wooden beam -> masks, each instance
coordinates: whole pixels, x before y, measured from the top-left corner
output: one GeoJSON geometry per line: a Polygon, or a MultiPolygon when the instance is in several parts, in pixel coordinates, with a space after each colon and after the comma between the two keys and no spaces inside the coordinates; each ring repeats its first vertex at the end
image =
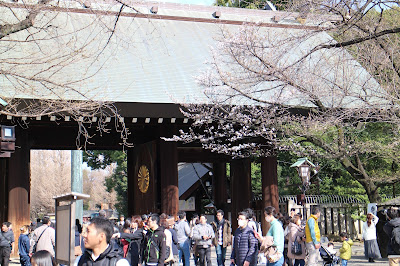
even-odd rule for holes
{"type": "Polygon", "coordinates": [[[204,163],[227,162],[232,159],[228,156],[223,154],[214,153],[210,151],[202,149],[201,147],[179,147],[178,150],[178,158],[179,162],[196,163],[204,163]]]}

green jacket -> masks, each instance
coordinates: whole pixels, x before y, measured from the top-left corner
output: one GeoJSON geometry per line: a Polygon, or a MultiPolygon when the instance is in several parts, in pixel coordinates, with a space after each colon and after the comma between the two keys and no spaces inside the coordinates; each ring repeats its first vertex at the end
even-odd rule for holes
{"type": "Polygon", "coordinates": [[[350,260],[352,252],[351,247],[353,245],[353,241],[350,239],[346,239],[345,241],[344,239],[342,246],[339,251],[340,253],[340,258],[346,260],[350,260]]]}

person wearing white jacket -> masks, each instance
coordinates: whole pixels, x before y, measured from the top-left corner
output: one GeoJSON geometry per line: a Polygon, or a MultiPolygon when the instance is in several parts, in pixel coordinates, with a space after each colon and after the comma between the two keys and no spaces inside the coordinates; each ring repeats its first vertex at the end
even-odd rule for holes
{"type": "Polygon", "coordinates": [[[367,217],[367,221],[363,223],[362,232],[362,236],[364,240],[364,247],[365,257],[368,258],[369,262],[374,262],[374,259],[379,258],[381,258],[381,256],[379,248],[377,241],[376,230],[376,225],[378,222],[379,218],[373,214],[368,212],[367,217]]]}

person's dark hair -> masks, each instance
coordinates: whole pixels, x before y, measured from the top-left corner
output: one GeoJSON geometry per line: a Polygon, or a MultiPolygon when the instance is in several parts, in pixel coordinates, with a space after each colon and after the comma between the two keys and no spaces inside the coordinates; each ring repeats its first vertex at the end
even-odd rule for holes
{"type": "Polygon", "coordinates": [[[192,216],[192,219],[198,218],[200,216],[196,213],[195,212],[192,216]]]}
{"type": "Polygon", "coordinates": [[[295,208],[291,208],[290,212],[291,211],[295,211],[295,208]]]}
{"type": "Polygon", "coordinates": [[[264,212],[268,215],[273,215],[276,219],[277,215],[275,208],[272,206],[267,206],[266,208],[265,206],[264,212]]]}
{"type": "Polygon", "coordinates": [[[132,221],[130,222],[135,223],[139,224],[138,225],[138,228],[142,228],[143,227],[143,223],[142,218],[138,215],[136,215],[132,217],[132,221]]]}
{"type": "Polygon", "coordinates": [[[288,226],[291,220],[291,216],[290,218],[287,214],[285,215],[281,217],[280,217],[279,221],[280,220],[284,228],[286,228],[286,226],[288,226]]]}
{"type": "Polygon", "coordinates": [[[10,227],[11,223],[9,222],[3,222],[2,225],[5,225],[8,229],[10,227]]]}
{"type": "Polygon", "coordinates": [[[242,211],[238,213],[238,216],[245,216],[247,220],[248,218],[248,221],[251,217],[247,211],[242,211]]]}
{"type": "Polygon", "coordinates": [[[220,209],[219,210],[218,209],[216,213],[218,214],[218,213],[222,215],[223,217],[224,215],[224,211],[220,209]]]}
{"type": "Polygon", "coordinates": [[[297,214],[300,218],[301,220],[303,216],[300,212],[295,214],[296,216],[297,214]]]}
{"type": "Polygon", "coordinates": [[[254,216],[254,212],[251,208],[247,208],[243,211],[248,212],[249,216],[248,215],[249,218],[247,219],[250,219],[254,217],[255,215],[254,216]]]}
{"type": "Polygon", "coordinates": [[[368,227],[370,227],[372,223],[373,217],[374,216],[370,213],[368,213],[367,216],[367,223],[368,227]]]}
{"type": "Polygon", "coordinates": [[[330,246],[334,247],[334,243],[333,242],[329,242],[327,245],[329,248],[330,246]]]}
{"type": "Polygon", "coordinates": [[[42,223],[44,224],[48,224],[50,220],[50,218],[46,216],[44,218],[43,216],[42,223]]]}
{"type": "Polygon", "coordinates": [[[160,218],[160,222],[159,225],[165,229],[168,229],[169,228],[168,219],[167,221],[168,216],[165,218],[160,218]]]}
{"type": "Polygon", "coordinates": [[[347,232],[342,232],[338,235],[341,237],[347,238],[348,236],[347,232]]]}
{"type": "Polygon", "coordinates": [[[158,214],[154,213],[150,215],[149,218],[150,219],[153,221],[156,221],[157,225],[160,225],[160,216],[158,214]]]}
{"type": "Polygon", "coordinates": [[[205,217],[207,219],[206,215],[203,213],[199,215],[199,219],[201,217],[205,217]]]}
{"type": "Polygon", "coordinates": [[[141,216],[142,222],[146,222],[148,219],[148,215],[146,214],[144,214],[141,216]]]}
{"type": "Polygon", "coordinates": [[[90,222],[91,225],[92,223],[98,232],[103,232],[106,236],[106,242],[109,244],[114,231],[114,228],[112,222],[102,217],[94,217],[90,222]]]}
{"type": "Polygon", "coordinates": [[[181,220],[185,218],[186,214],[186,212],[184,211],[179,211],[178,214],[179,219],[181,219],[181,220]]]}
{"type": "Polygon", "coordinates": [[[122,231],[123,230],[130,229],[131,221],[130,219],[126,219],[124,223],[122,231]]]}
{"type": "Polygon", "coordinates": [[[76,219],[76,228],[81,235],[82,231],[82,225],[80,224],[80,220],[78,219],[76,219]]]}
{"type": "Polygon", "coordinates": [[[320,213],[321,211],[319,206],[313,206],[311,214],[315,215],[316,214],[320,213]]]}
{"type": "Polygon", "coordinates": [[[387,212],[387,216],[391,219],[394,219],[399,217],[399,210],[394,208],[390,208],[387,212]]]}
{"type": "Polygon", "coordinates": [[[55,266],[57,265],[55,260],[49,252],[45,250],[41,250],[34,253],[31,258],[31,264],[34,266],[55,266]]]}

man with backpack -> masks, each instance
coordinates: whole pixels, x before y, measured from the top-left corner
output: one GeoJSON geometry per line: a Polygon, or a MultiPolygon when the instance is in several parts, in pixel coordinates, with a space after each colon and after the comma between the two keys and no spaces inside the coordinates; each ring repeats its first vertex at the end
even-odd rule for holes
{"type": "Polygon", "coordinates": [[[392,266],[396,265],[400,265],[400,223],[399,210],[397,209],[392,208],[390,209],[389,209],[387,214],[390,220],[385,224],[383,229],[385,232],[389,237],[388,248],[387,252],[388,250],[389,265],[392,266]]]}
{"type": "Polygon", "coordinates": [[[141,264],[145,266],[164,266],[164,262],[166,258],[166,238],[164,232],[164,228],[159,226],[160,222],[160,218],[158,214],[150,214],[148,221],[148,226],[149,228],[144,238],[142,245],[142,249],[141,264]]]}

